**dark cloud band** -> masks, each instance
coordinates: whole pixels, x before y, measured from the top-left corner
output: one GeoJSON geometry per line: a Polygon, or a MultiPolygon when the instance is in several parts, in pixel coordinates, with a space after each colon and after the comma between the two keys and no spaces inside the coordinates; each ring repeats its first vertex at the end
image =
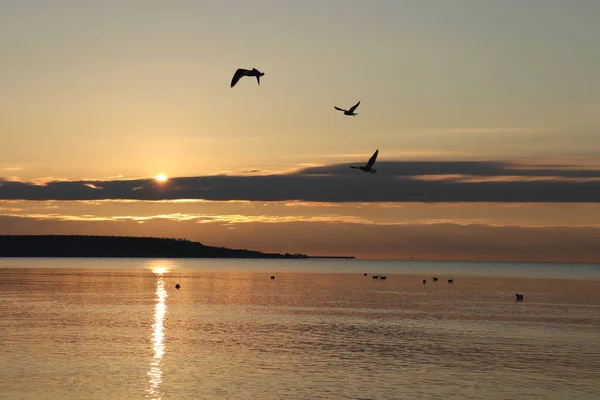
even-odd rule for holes
{"type": "Polygon", "coordinates": [[[56,181],[41,185],[26,182],[0,181],[0,199],[33,200],[92,200],[115,199],[150,200],[199,199],[218,201],[235,200],[260,201],[285,201],[292,200],[322,202],[600,202],[600,170],[557,167],[544,168],[497,162],[382,162],[377,165],[378,173],[374,175],[352,170],[346,165],[335,165],[303,169],[293,173],[278,175],[229,176],[211,176],[174,178],[165,183],[159,183],[153,180],[75,181],[56,181]],[[464,181],[454,175],[486,178],[479,180],[464,181]],[[421,179],[425,177],[445,175],[445,179],[421,179]],[[493,182],[488,179],[512,177],[527,179],[503,179],[493,182]]]}

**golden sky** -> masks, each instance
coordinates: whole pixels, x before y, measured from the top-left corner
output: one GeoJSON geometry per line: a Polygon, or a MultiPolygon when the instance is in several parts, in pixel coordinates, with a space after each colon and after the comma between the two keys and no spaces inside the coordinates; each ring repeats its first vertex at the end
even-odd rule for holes
{"type": "Polygon", "coordinates": [[[0,5],[0,233],[96,233],[186,237],[208,244],[271,251],[349,254],[369,258],[600,260],[600,251],[588,243],[600,236],[598,205],[600,198],[600,54],[598,49],[600,2],[549,0],[480,2],[468,0],[280,1],[102,1],[8,1],[0,5]],[[232,89],[228,86],[235,69],[254,67],[265,73],[259,87],[253,78],[244,78],[232,89]],[[380,150],[375,176],[346,168],[351,164],[365,163],[376,148],[380,150]],[[348,108],[361,99],[357,117],[346,117],[332,107],[348,108]],[[153,178],[164,173],[170,180],[159,185],[153,178]]]}

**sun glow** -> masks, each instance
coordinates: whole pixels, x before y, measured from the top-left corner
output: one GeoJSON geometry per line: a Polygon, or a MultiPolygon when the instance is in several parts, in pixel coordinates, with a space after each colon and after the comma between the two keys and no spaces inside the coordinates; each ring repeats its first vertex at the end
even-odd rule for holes
{"type": "Polygon", "coordinates": [[[157,274],[163,274],[167,272],[167,268],[163,267],[154,267],[153,269],[152,267],[152,272],[156,273],[157,274]]]}
{"type": "Polygon", "coordinates": [[[167,181],[168,177],[164,174],[160,174],[155,177],[155,179],[159,182],[163,182],[167,181]]]}

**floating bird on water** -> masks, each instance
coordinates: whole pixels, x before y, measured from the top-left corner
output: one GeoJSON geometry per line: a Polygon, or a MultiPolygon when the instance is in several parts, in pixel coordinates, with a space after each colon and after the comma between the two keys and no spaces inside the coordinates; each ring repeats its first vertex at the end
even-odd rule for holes
{"type": "Polygon", "coordinates": [[[433,281],[438,281],[438,277],[433,277],[433,281]]]}
{"type": "Polygon", "coordinates": [[[523,301],[524,296],[522,294],[516,293],[516,301],[523,301]]]}
{"type": "Polygon", "coordinates": [[[231,81],[230,87],[234,87],[236,84],[242,77],[247,76],[252,77],[252,76],[256,77],[258,83],[260,86],[260,77],[264,75],[266,75],[255,68],[251,70],[243,69],[239,68],[241,69],[237,69],[231,81]]]}
{"type": "Polygon", "coordinates": [[[365,172],[371,172],[369,173],[374,174],[376,173],[376,169],[372,168],[375,162],[378,155],[378,148],[365,166],[358,166],[360,167],[354,166],[350,166],[350,168],[357,169],[359,169],[365,172]]]}
{"type": "Polygon", "coordinates": [[[367,273],[362,274],[365,276],[367,276],[367,273]]]}
{"type": "Polygon", "coordinates": [[[359,105],[360,104],[360,100],[358,103],[353,106],[348,110],[342,109],[336,106],[334,106],[335,109],[344,112],[344,115],[351,116],[355,116],[358,114],[354,112],[359,105]]]}
{"type": "Polygon", "coordinates": [[[270,279],[273,280],[275,279],[275,276],[271,276],[270,279]]]}
{"type": "Polygon", "coordinates": [[[424,284],[426,284],[426,280],[424,278],[423,283],[424,284]]]}
{"type": "Polygon", "coordinates": [[[454,279],[448,279],[448,283],[453,283],[454,279]]]}
{"type": "Polygon", "coordinates": [[[176,284],[175,287],[176,289],[180,289],[180,284],[176,284]]]}

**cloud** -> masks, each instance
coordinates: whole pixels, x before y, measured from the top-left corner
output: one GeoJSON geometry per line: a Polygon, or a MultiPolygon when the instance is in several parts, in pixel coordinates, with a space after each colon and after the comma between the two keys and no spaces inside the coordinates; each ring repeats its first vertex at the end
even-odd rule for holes
{"type": "MultiPolygon", "coordinates": [[[[386,152],[386,155],[389,159],[390,157],[406,159],[411,158],[437,157],[444,156],[455,156],[460,152],[446,150],[442,151],[430,150],[406,150],[404,151],[398,151],[386,152]]],[[[359,159],[366,156],[364,153],[344,153],[340,154],[314,154],[310,156],[311,158],[342,159],[359,159]]],[[[306,166],[318,166],[321,164],[316,164],[314,165],[303,165],[306,166]]]]}
{"type": "Polygon", "coordinates": [[[88,183],[83,185],[92,189],[104,189],[103,187],[97,186],[91,183],[88,183]]]}
{"type": "Polygon", "coordinates": [[[373,175],[350,169],[347,164],[308,167],[297,171],[280,174],[249,175],[225,175],[172,178],[166,183],[159,184],[152,179],[85,181],[54,181],[39,183],[0,180],[0,199],[13,200],[85,200],[89,201],[117,199],[132,200],[161,200],[194,199],[214,201],[270,201],[345,202],[532,202],[600,202],[600,170],[552,166],[535,166],[515,163],[487,161],[434,161],[402,162],[382,161],[377,163],[378,173],[373,175]],[[105,190],[90,190],[92,184],[105,190]]]}
{"type": "Polygon", "coordinates": [[[343,215],[313,216],[308,217],[304,216],[280,216],[231,214],[227,215],[215,215],[191,213],[174,213],[140,216],[102,216],[91,214],[75,215],[55,213],[15,213],[23,210],[21,209],[10,209],[0,207],[0,217],[7,217],[27,219],[42,221],[68,221],[91,222],[108,222],[131,221],[142,222],[154,220],[185,221],[194,221],[199,224],[210,223],[235,224],[256,223],[268,223],[314,222],[333,223],[360,224],[377,224],[365,218],[343,215]]]}
{"type": "Polygon", "coordinates": [[[336,214],[315,216],[271,215],[216,214],[189,213],[168,213],[138,216],[126,215],[115,215],[105,216],[93,214],[81,214],[77,215],[56,213],[21,213],[24,209],[14,208],[6,208],[0,207],[0,217],[5,217],[25,219],[40,221],[60,221],[65,222],[69,221],[86,222],[125,222],[129,221],[142,222],[157,220],[163,220],[176,222],[187,221],[192,221],[199,224],[216,223],[229,225],[255,223],[266,224],[307,223],[316,223],[360,225],[397,226],[415,227],[433,225],[444,225],[507,228],[600,228],[600,224],[589,223],[564,225],[554,224],[528,224],[498,223],[490,219],[478,218],[423,218],[406,221],[378,221],[365,217],[336,214]]]}
{"type": "Polygon", "coordinates": [[[0,207],[0,215],[6,215],[5,213],[9,212],[13,213],[14,212],[20,212],[24,210],[21,208],[14,208],[0,207]]]}

